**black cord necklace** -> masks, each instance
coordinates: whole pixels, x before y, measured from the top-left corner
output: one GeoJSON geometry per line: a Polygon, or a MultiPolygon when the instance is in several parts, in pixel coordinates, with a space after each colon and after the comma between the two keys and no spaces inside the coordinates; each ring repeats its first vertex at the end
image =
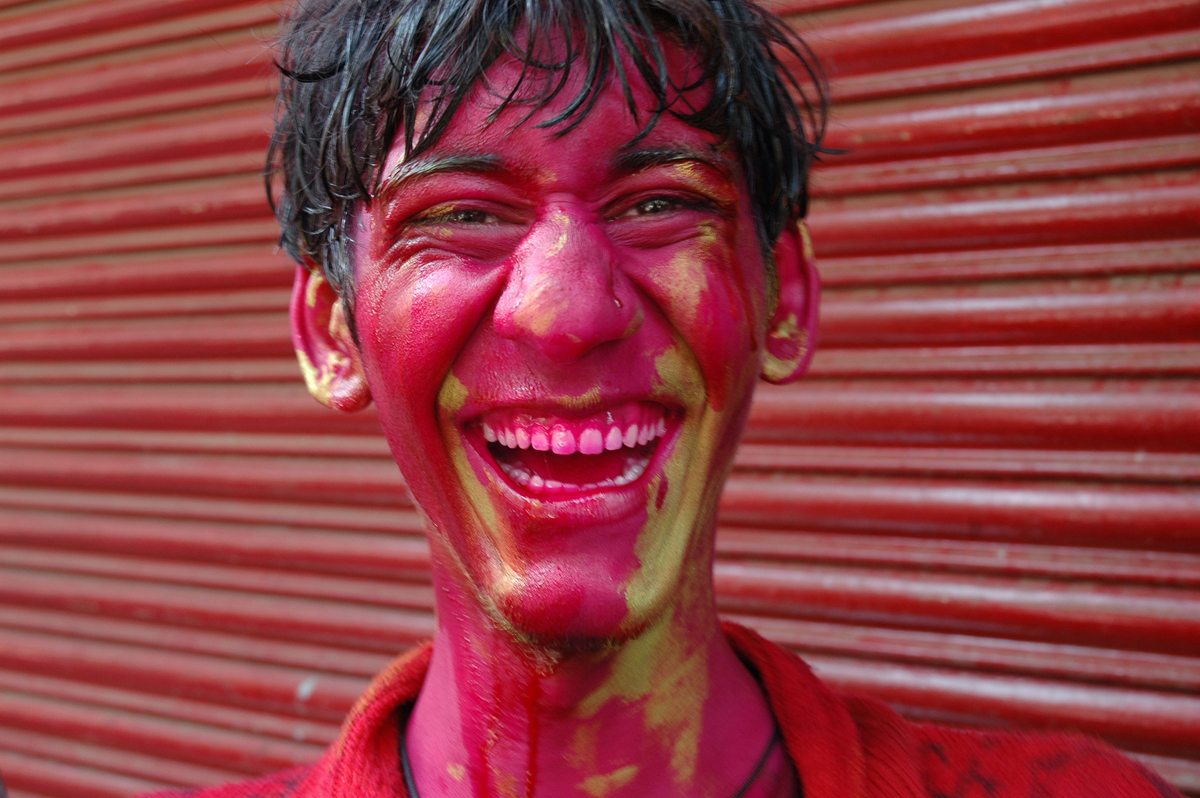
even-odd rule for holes
{"type": "MultiPolygon", "coordinates": [[[[409,798],[420,798],[413,775],[407,749],[407,733],[408,717],[399,720],[399,755],[401,768],[409,798]]],[[[772,752],[780,739],[780,732],[777,724],[768,744],[748,777],[738,790],[730,798],[742,798],[761,774],[772,752]]]]}

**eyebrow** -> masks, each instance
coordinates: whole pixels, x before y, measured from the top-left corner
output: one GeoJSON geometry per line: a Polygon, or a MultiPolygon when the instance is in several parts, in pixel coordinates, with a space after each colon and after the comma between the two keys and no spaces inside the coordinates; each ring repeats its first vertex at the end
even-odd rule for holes
{"type": "MultiPolygon", "coordinates": [[[[382,178],[375,199],[379,201],[386,201],[412,182],[438,174],[456,172],[488,174],[504,171],[504,162],[499,156],[488,154],[457,153],[421,157],[399,164],[382,178]]],[[[621,153],[614,161],[614,171],[621,175],[628,175],[658,166],[689,162],[701,163],[725,175],[730,175],[730,167],[723,159],[698,149],[687,147],[636,150],[621,153]]]]}
{"type": "Polygon", "coordinates": [[[622,153],[615,159],[614,166],[615,171],[620,174],[630,174],[654,167],[686,162],[699,162],[727,176],[730,174],[730,167],[726,162],[715,155],[690,147],[637,150],[622,153]]]}
{"type": "Polygon", "coordinates": [[[401,163],[383,177],[376,195],[376,200],[386,200],[414,181],[438,174],[453,172],[464,172],[480,174],[494,173],[503,170],[503,162],[498,156],[483,154],[464,154],[463,153],[422,157],[401,163]]]}

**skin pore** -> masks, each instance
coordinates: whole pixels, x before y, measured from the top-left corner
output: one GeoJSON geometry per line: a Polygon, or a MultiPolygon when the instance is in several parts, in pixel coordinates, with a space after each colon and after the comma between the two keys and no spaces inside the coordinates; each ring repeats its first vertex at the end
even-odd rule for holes
{"type": "MultiPolygon", "coordinates": [[[[774,251],[781,289],[774,303],[752,211],[735,158],[710,135],[667,115],[631,148],[646,119],[633,119],[619,85],[605,87],[587,118],[565,135],[535,125],[561,110],[559,100],[522,122],[529,109],[513,105],[491,121],[496,95],[518,80],[519,66],[501,59],[433,148],[408,162],[400,146],[393,148],[378,197],[359,217],[354,304],[360,348],[353,345],[335,296],[321,280],[304,272],[299,327],[310,376],[330,404],[350,410],[373,398],[393,453],[429,527],[439,630],[429,673],[409,722],[409,751],[420,796],[628,797],[649,795],[730,798],[746,779],[774,734],[774,722],[760,688],[721,635],[711,585],[716,505],[760,374],[784,380],[801,368],[815,286],[795,227],[785,233],[774,251]]],[[[791,796],[796,790],[790,764],[778,745],[747,796],[791,796]]],[[[651,105],[649,92],[634,78],[634,97],[643,109],[651,105]]]]}

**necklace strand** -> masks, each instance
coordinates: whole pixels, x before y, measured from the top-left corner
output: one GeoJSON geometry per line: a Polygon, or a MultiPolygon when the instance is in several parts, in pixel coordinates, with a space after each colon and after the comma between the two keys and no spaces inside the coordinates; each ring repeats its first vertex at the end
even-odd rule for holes
{"type": "MultiPolygon", "coordinates": [[[[420,798],[413,775],[407,748],[407,732],[408,718],[404,718],[399,723],[399,751],[400,765],[408,794],[408,798],[420,798]]],[[[748,777],[740,787],[730,798],[742,798],[756,781],[761,774],[772,752],[780,739],[780,732],[777,724],[765,749],[748,777]]]]}

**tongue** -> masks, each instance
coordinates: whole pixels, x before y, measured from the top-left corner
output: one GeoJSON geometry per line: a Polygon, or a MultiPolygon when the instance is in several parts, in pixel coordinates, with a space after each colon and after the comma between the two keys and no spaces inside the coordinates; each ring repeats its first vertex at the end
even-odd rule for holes
{"type": "Polygon", "coordinates": [[[657,441],[631,449],[627,448],[590,455],[579,454],[561,455],[533,450],[516,450],[494,444],[488,446],[496,461],[524,467],[532,474],[539,476],[544,480],[556,480],[564,484],[583,485],[620,477],[635,460],[648,458],[653,452],[657,441]]]}

